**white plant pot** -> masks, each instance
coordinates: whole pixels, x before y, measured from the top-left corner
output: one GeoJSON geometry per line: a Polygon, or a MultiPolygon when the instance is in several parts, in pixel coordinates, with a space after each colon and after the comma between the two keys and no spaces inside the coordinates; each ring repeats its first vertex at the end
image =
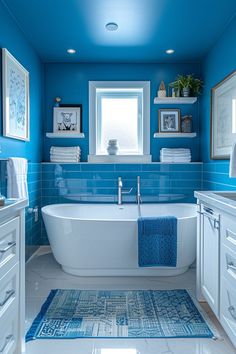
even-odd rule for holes
{"type": "Polygon", "coordinates": [[[182,91],[183,97],[189,97],[190,95],[190,88],[188,87],[184,87],[182,91]]]}

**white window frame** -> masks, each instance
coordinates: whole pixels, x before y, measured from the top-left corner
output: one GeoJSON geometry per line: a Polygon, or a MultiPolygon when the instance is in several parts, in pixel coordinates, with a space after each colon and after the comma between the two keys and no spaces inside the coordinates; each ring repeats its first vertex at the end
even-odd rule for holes
{"type": "Polygon", "coordinates": [[[101,162],[116,162],[114,163],[125,162],[130,163],[134,162],[138,163],[139,162],[151,162],[150,147],[150,81],[89,81],[89,151],[88,162],[101,162]],[[143,117],[142,121],[143,143],[143,155],[99,155],[96,154],[97,124],[97,100],[96,95],[97,89],[109,89],[114,89],[143,89],[143,117]]]}

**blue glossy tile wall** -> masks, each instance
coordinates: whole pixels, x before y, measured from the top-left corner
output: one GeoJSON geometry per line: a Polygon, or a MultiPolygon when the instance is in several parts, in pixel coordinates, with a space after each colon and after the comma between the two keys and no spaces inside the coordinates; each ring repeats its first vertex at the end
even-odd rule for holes
{"type": "Polygon", "coordinates": [[[227,162],[219,162],[217,163],[204,163],[203,166],[203,186],[204,190],[236,190],[236,178],[230,178],[229,175],[229,163],[227,162]]]}
{"type": "MultiPolygon", "coordinates": [[[[68,164],[42,164],[42,206],[49,204],[62,203],[85,202],[106,202],[110,203],[117,202],[117,181],[118,177],[122,177],[124,190],[133,188],[129,195],[123,195],[124,202],[136,202],[136,182],[137,176],[141,176],[141,193],[143,202],[161,202],[165,203],[186,202],[196,202],[193,195],[194,191],[202,189],[202,164],[142,164],[82,164],[68,164]]],[[[41,242],[46,245],[48,242],[45,230],[43,225],[41,242]]]]}
{"type": "Polygon", "coordinates": [[[28,184],[29,198],[29,207],[32,208],[38,206],[39,210],[39,218],[37,222],[35,221],[35,217],[34,213],[30,214],[28,213],[28,209],[26,209],[26,225],[25,223],[26,231],[26,261],[34,253],[41,244],[41,224],[42,226],[41,217],[41,211],[40,213],[41,205],[41,163],[29,163],[28,170],[27,180],[28,184]]]}

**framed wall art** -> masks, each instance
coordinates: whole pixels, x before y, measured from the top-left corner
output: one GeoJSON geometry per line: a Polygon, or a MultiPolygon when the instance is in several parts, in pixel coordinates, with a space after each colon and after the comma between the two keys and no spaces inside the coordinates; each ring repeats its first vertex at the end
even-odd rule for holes
{"type": "Polygon", "coordinates": [[[178,109],[159,109],[158,113],[159,121],[159,132],[162,133],[180,132],[180,110],[178,109]]]}
{"type": "Polygon", "coordinates": [[[60,105],[60,107],[54,107],[53,118],[53,132],[56,133],[61,133],[76,134],[81,133],[82,127],[81,128],[82,109],[82,105],[60,105]]]}
{"type": "Polygon", "coordinates": [[[7,49],[3,48],[2,51],[2,76],[3,98],[3,135],[7,137],[26,141],[30,141],[29,130],[29,74],[27,70],[9,53],[7,49]]]}
{"type": "Polygon", "coordinates": [[[211,93],[211,159],[229,159],[232,147],[232,144],[236,137],[236,71],[235,71],[228,76],[214,87],[212,88],[211,93]]]}

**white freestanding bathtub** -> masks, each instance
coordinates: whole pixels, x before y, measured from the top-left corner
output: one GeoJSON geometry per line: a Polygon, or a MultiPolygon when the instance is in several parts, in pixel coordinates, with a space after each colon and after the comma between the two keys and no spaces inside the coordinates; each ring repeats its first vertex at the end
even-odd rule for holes
{"type": "Polygon", "coordinates": [[[121,206],[113,204],[56,204],[46,206],[42,208],[42,214],[51,247],[55,258],[65,272],[75,275],[82,276],[168,276],[177,275],[185,272],[194,261],[196,252],[196,206],[193,204],[141,204],[141,216],[156,216],[173,215],[177,217],[177,267],[158,267],[142,268],[138,266],[138,239],[137,220],[139,216],[138,206],[134,204],[125,204],[121,206]]]}

